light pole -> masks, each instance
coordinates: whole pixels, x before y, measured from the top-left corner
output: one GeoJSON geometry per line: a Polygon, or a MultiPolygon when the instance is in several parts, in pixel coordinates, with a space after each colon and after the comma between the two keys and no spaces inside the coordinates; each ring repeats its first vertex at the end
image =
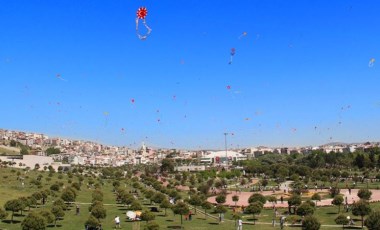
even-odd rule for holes
{"type": "Polygon", "coordinates": [[[226,159],[226,164],[228,170],[228,161],[227,146],[227,137],[228,133],[224,133],[225,139],[225,151],[226,157],[225,155],[226,159]]]}

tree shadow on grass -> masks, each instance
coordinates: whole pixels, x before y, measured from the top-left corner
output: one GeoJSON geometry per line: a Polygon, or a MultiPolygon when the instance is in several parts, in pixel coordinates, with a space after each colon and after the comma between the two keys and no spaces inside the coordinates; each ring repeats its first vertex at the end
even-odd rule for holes
{"type": "Polygon", "coordinates": [[[361,225],[357,226],[349,226],[345,225],[344,228],[345,229],[361,229],[361,225]]]}
{"type": "Polygon", "coordinates": [[[168,220],[165,221],[169,222],[174,222],[174,220],[168,219],[168,220]]]}
{"type": "Polygon", "coordinates": [[[334,215],[339,214],[336,212],[328,212],[325,214],[334,215]]]}
{"type": "Polygon", "coordinates": [[[25,217],[25,214],[22,214],[16,213],[15,212],[14,217],[25,217]]]}
{"type": "Polygon", "coordinates": [[[217,222],[210,222],[207,224],[214,225],[219,225],[219,223],[217,222]]]}
{"type": "Polygon", "coordinates": [[[166,228],[173,229],[182,229],[182,226],[178,225],[173,225],[175,226],[169,226],[166,228]]]}
{"type": "Polygon", "coordinates": [[[12,220],[2,220],[3,223],[12,224],[16,224],[21,223],[21,221],[17,220],[13,220],[13,223],[10,221],[12,220]]]}
{"type": "Polygon", "coordinates": [[[49,228],[56,228],[54,227],[60,228],[64,225],[60,224],[58,224],[55,226],[54,224],[50,224],[46,227],[49,228]]]}

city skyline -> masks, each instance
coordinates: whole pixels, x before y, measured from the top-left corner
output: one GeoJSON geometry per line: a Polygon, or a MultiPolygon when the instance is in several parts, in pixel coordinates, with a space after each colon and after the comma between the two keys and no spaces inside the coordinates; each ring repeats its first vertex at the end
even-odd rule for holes
{"type": "Polygon", "coordinates": [[[228,148],[259,146],[316,146],[331,142],[356,142],[379,141],[380,96],[377,89],[380,82],[380,74],[378,66],[380,33],[376,30],[380,17],[377,12],[380,2],[372,1],[357,2],[301,1],[241,1],[237,2],[221,1],[216,4],[211,1],[148,1],[140,2],[66,1],[60,3],[16,0],[4,2],[0,11],[0,24],[3,35],[0,39],[0,72],[3,97],[0,118],[0,128],[43,133],[47,135],[95,141],[109,145],[130,146],[144,142],[152,146],[185,149],[224,149],[224,133],[228,133],[228,148]],[[136,10],[143,5],[148,8],[146,22],[152,30],[146,40],[140,41],[135,32],[136,10]]]}

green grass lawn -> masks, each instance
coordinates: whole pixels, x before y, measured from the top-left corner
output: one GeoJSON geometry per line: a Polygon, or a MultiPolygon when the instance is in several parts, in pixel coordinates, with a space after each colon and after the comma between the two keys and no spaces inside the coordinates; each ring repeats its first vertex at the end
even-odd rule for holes
{"type": "MultiPolygon", "coordinates": [[[[64,173],[62,179],[58,178],[59,173],[54,173],[52,177],[48,177],[49,172],[44,172],[30,171],[26,173],[20,169],[0,168],[0,206],[3,207],[4,203],[8,200],[24,196],[30,196],[33,192],[45,189],[49,189],[52,184],[56,182],[63,182],[64,186],[68,186],[68,176],[64,173]],[[39,175],[42,175],[40,188],[29,182],[39,175]],[[17,172],[21,172],[20,176],[25,178],[24,187],[21,186],[21,181],[17,180],[17,172]]],[[[112,180],[102,180],[104,184],[101,189],[104,195],[103,202],[107,211],[107,217],[101,221],[104,229],[113,229],[114,225],[114,216],[120,215],[122,229],[143,229],[145,222],[126,222],[126,208],[116,203],[113,191],[112,180]]],[[[205,220],[204,215],[199,213],[193,217],[193,221],[183,221],[183,225],[185,229],[192,229],[219,230],[220,228],[227,229],[236,229],[235,223],[232,219],[232,209],[225,214],[225,221],[220,224],[214,219],[209,218],[205,220]]],[[[62,229],[75,230],[84,229],[84,224],[90,215],[88,210],[89,204],[80,204],[80,214],[75,216],[75,206],[65,212],[65,216],[63,220],[59,221],[57,229],[62,229]]],[[[271,223],[274,213],[272,209],[265,209],[258,217],[258,222],[255,226],[251,225],[244,225],[243,229],[260,229],[264,230],[275,229],[280,229],[278,217],[276,227],[272,227],[271,223]]],[[[180,215],[174,216],[171,210],[167,210],[168,215],[164,216],[163,209],[160,213],[156,213],[156,221],[160,226],[161,229],[175,229],[180,227],[180,215]]],[[[320,220],[323,225],[335,225],[334,220],[337,215],[338,207],[318,207],[314,215],[320,220]]],[[[83,203],[91,203],[92,199],[91,195],[93,190],[87,187],[88,179],[86,177],[76,199],[76,202],[83,203]]],[[[24,211],[24,216],[15,216],[16,223],[12,224],[7,223],[10,218],[10,214],[5,221],[0,222],[0,229],[16,230],[21,229],[20,223],[28,212],[24,211]]],[[[50,209],[52,202],[57,197],[49,197],[48,201],[45,207],[33,208],[32,211],[45,209],[50,209]]],[[[243,221],[251,221],[252,215],[243,214],[243,221]]],[[[370,204],[374,209],[380,209],[380,203],[370,204]]],[[[149,206],[149,201],[145,201],[141,198],[145,207],[149,206]]],[[[78,178],[74,175],[71,182],[77,182],[78,178]]],[[[284,213],[288,209],[279,209],[279,213],[284,213]]],[[[298,227],[286,227],[286,229],[301,229],[298,227]]],[[[344,214],[359,219],[351,214],[341,212],[344,214]]],[[[330,229],[333,227],[323,227],[320,229],[330,229]]],[[[356,226],[360,226],[360,222],[356,221],[356,226]]],[[[335,229],[341,228],[341,226],[336,226],[335,229]]],[[[185,198],[187,193],[182,193],[185,198]]],[[[49,229],[55,229],[52,225],[49,229]]],[[[56,196],[61,194],[57,192],[56,196]]],[[[124,186],[124,182],[120,184],[124,186]]],[[[342,212],[344,207],[341,207],[342,212]]]]}

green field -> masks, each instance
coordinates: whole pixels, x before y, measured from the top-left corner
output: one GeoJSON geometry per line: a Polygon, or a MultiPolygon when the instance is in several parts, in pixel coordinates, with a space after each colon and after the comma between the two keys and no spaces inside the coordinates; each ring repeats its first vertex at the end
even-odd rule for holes
{"type": "MultiPolygon", "coordinates": [[[[49,178],[49,172],[30,171],[26,173],[21,169],[0,168],[0,205],[2,208],[6,201],[23,196],[30,196],[33,192],[48,189],[54,182],[61,182],[66,186],[70,185],[68,181],[77,182],[77,176],[73,175],[71,179],[66,174],[54,173],[49,178]],[[42,176],[41,183],[39,187],[30,182],[39,176],[42,176]],[[24,178],[24,187],[22,187],[21,181],[17,179],[18,175],[24,178]]],[[[104,229],[114,229],[114,216],[119,215],[122,221],[121,223],[122,229],[143,229],[145,222],[127,222],[125,215],[127,209],[121,205],[116,203],[112,183],[114,180],[101,179],[102,184],[101,189],[104,195],[103,202],[107,211],[107,217],[101,221],[104,229]]],[[[58,229],[84,229],[84,224],[90,215],[88,208],[92,200],[91,194],[94,189],[87,187],[89,180],[93,180],[98,183],[100,179],[88,179],[91,177],[85,177],[75,202],[80,203],[80,215],[75,215],[75,206],[65,212],[64,220],[58,221],[58,229]]],[[[193,221],[183,221],[183,225],[185,229],[208,229],[208,230],[224,228],[225,229],[236,229],[235,223],[232,219],[232,209],[225,214],[225,221],[219,225],[218,221],[209,217],[205,220],[204,215],[199,213],[193,217],[193,221]]],[[[324,226],[320,229],[342,228],[335,224],[334,220],[337,215],[337,207],[321,207],[316,210],[315,216],[321,221],[322,225],[335,225],[333,226],[324,226]]],[[[174,216],[170,209],[165,217],[162,209],[160,213],[156,213],[156,217],[155,221],[160,225],[160,229],[175,229],[180,227],[180,215],[174,216]]],[[[258,217],[257,225],[244,225],[243,229],[281,229],[278,225],[273,228],[271,224],[274,211],[271,208],[263,211],[258,217]]],[[[21,229],[20,223],[29,212],[27,207],[22,215],[16,214],[14,220],[14,224],[9,224],[10,215],[0,223],[0,229],[21,229]]],[[[32,208],[31,211],[41,210],[50,208],[53,201],[61,194],[58,192],[49,197],[45,206],[40,205],[38,208],[32,208]]],[[[139,198],[145,209],[149,207],[149,201],[140,196],[139,198]]],[[[243,221],[252,222],[252,216],[243,214],[243,221]]],[[[130,188],[126,179],[120,179],[122,187],[130,188]]],[[[376,209],[380,209],[380,203],[370,205],[376,209]]],[[[301,229],[298,227],[286,227],[286,229],[301,229]]],[[[358,219],[350,213],[343,213],[358,219]]],[[[287,209],[280,209],[279,212],[282,213],[287,209]]],[[[356,226],[360,225],[360,221],[356,221],[356,226]]],[[[53,228],[55,226],[49,226],[48,229],[53,228]]],[[[215,216],[218,214],[211,214],[215,216]]]]}

